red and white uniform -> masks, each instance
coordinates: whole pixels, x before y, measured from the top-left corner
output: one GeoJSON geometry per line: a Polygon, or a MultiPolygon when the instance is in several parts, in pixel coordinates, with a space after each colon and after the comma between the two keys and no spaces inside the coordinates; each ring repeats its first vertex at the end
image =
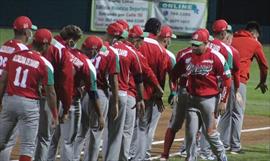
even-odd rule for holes
{"type": "Polygon", "coordinates": [[[51,64],[43,57],[38,53],[34,51],[25,50],[27,51],[22,51],[17,54],[15,54],[11,57],[10,58],[7,64],[6,70],[8,71],[8,78],[7,91],[8,95],[15,95],[33,99],[39,99],[39,86],[41,81],[43,85],[52,85],[54,84],[53,73],[53,68],[51,64]]]}
{"type": "MultiPolygon", "coordinates": [[[[182,50],[180,50],[177,54],[176,58],[176,62],[178,62],[182,59],[183,60],[190,58],[191,54],[189,53],[192,53],[192,49],[193,48],[190,47],[186,48],[182,50]]],[[[183,87],[181,88],[185,88],[187,84],[187,75],[184,74],[180,76],[180,80],[178,82],[178,86],[183,87]]],[[[184,69],[186,69],[185,67],[184,69]]],[[[184,73],[186,73],[185,71],[184,73]]]]}
{"type": "Polygon", "coordinates": [[[19,52],[17,51],[28,50],[28,47],[22,43],[18,40],[12,39],[14,40],[10,40],[6,42],[1,46],[0,51],[0,77],[4,68],[5,68],[10,56],[14,53],[19,52]]]}
{"type": "Polygon", "coordinates": [[[192,53],[188,53],[181,58],[174,68],[171,74],[172,81],[175,82],[179,77],[183,75],[183,74],[187,76],[188,85],[187,87],[190,94],[194,96],[198,96],[205,97],[217,95],[219,92],[217,76],[221,76],[221,77],[225,83],[224,84],[225,88],[222,94],[222,101],[226,101],[228,95],[228,91],[230,86],[230,70],[227,64],[225,59],[218,51],[212,50],[208,48],[205,53],[201,55],[197,55],[192,53]]]}
{"type": "Polygon", "coordinates": [[[93,58],[91,60],[96,69],[97,75],[97,87],[100,89],[108,89],[109,87],[108,80],[108,76],[111,75],[118,73],[119,73],[119,58],[117,54],[114,54],[117,52],[116,49],[111,46],[107,43],[104,43],[104,44],[107,48],[107,50],[105,51],[101,51],[93,58]]]}
{"type": "Polygon", "coordinates": [[[233,66],[232,65],[232,54],[228,46],[220,40],[219,39],[215,39],[211,41],[209,41],[208,46],[208,47],[221,53],[224,57],[228,64],[231,70],[233,66]]]}
{"type": "MultiPolygon", "coordinates": [[[[163,89],[165,85],[166,71],[167,66],[166,63],[168,61],[165,61],[167,56],[163,49],[155,39],[154,35],[150,34],[148,38],[144,38],[144,41],[139,50],[142,54],[146,57],[148,64],[154,73],[160,84],[163,89]]],[[[151,99],[154,91],[154,87],[150,85],[145,84],[144,97],[146,100],[151,99]]]]}
{"type": "Polygon", "coordinates": [[[55,70],[54,74],[55,84],[55,88],[58,99],[62,102],[64,110],[65,113],[69,110],[72,100],[74,79],[73,78],[73,64],[72,64],[69,50],[64,41],[60,36],[56,36],[54,40],[53,39],[51,44],[52,44],[49,48],[43,55],[53,66],[55,70]]]}
{"type": "Polygon", "coordinates": [[[77,93],[80,92],[76,89],[79,88],[83,85],[81,84],[84,83],[86,91],[88,92],[91,91],[95,91],[97,90],[96,79],[96,70],[92,63],[90,59],[84,55],[77,49],[72,49],[70,50],[71,54],[71,62],[73,63],[75,71],[74,80],[74,84],[73,97],[77,97],[80,96],[81,93],[77,93]]]}
{"type": "Polygon", "coordinates": [[[136,80],[136,77],[140,77],[142,73],[142,69],[137,55],[130,50],[123,42],[116,42],[113,47],[116,49],[119,56],[120,68],[120,73],[118,76],[119,86],[119,90],[128,91],[129,87],[128,83],[130,78],[131,77],[133,76],[136,80]]]}
{"type": "MultiPolygon", "coordinates": [[[[147,84],[156,86],[160,84],[159,83],[155,75],[152,70],[149,66],[145,57],[136,49],[134,45],[127,41],[124,42],[138,57],[141,65],[143,77],[143,81],[144,85],[147,84]]],[[[128,95],[135,97],[136,97],[136,93],[137,94],[135,82],[133,77],[131,77],[129,81],[129,86],[128,95]]]]}
{"type": "Polygon", "coordinates": [[[240,59],[240,82],[245,84],[248,82],[249,78],[250,67],[253,59],[255,57],[258,62],[260,70],[260,79],[261,83],[266,81],[268,66],[267,60],[264,54],[263,49],[261,43],[254,39],[252,35],[249,31],[244,30],[240,30],[234,34],[232,45],[235,48],[239,51],[240,59]]]}

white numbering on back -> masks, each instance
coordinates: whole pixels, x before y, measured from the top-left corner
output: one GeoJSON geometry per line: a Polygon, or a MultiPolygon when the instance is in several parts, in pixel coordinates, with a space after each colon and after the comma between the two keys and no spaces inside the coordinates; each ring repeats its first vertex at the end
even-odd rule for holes
{"type": "Polygon", "coordinates": [[[98,69],[101,59],[100,55],[99,57],[98,55],[95,59],[95,68],[98,69]]]}
{"type": "Polygon", "coordinates": [[[20,78],[21,73],[22,69],[22,68],[20,65],[17,69],[16,67],[16,73],[14,82],[13,82],[15,86],[22,87],[22,88],[26,88],[26,79],[27,81],[28,71],[30,70],[26,69],[22,71],[24,72],[22,73],[23,75],[21,81],[19,80],[20,78]]]}

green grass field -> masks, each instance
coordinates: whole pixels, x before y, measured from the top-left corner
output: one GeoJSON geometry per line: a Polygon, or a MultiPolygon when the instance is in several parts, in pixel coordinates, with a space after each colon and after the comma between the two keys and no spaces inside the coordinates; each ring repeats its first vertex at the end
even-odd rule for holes
{"type": "MultiPolygon", "coordinates": [[[[258,65],[255,60],[252,66],[250,74],[250,79],[247,88],[247,104],[245,113],[248,115],[265,116],[270,118],[270,94],[269,90],[266,94],[262,94],[259,90],[254,90],[256,86],[259,82],[259,70],[258,65]]],[[[254,161],[252,160],[261,161],[269,161],[270,159],[270,139],[269,142],[264,144],[252,145],[251,145],[244,147],[245,152],[247,153],[243,155],[235,156],[229,155],[229,160],[232,161],[254,161]]],[[[178,50],[188,46],[188,40],[174,40],[171,45],[169,49],[174,53],[177,53],[178,50]]],[[[13,37],[12,30],[4,29],[0,29],[0,44],[2,44],[7,40],[12,38],[13,37]]],[[[270,45],[264,45],[264,51],[266,55],[268,62],[270,62],[270,45]]],[[[169,94],[169,90],[167,87],[165,90],[164,102],[165,102],[167,106],[167,98],[169,94]]],[[[179,161],[185,159],[181,159],[178,157],[177,157],[169,159],[172,160],[179,161]]],[[[268,86],[270,86],[269,81],[269,76],[268,78],[267,82],[268,86]]],[[[83,38],[78,44],[78,48],[82,42],[83,38]]]]}

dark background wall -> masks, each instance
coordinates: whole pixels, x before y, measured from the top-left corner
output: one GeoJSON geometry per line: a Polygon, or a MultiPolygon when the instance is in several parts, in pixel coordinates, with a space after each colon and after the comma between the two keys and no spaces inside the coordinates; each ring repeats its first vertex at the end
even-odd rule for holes
{"type": "MultiPolygon", "coordinates": [[[[90,27],[91,0],[1,0],[0,19],[0,27],[10,27],[14,19],[19,15],[25,15],[30,17],[34,23],[40,27],[46,27],[50,29],[60,29],[64,26],[68,24],[75,24],[81,27],[85,31],[89,31],[90,27]]],[[[270,4],[270,0],[256,0],[258,1],[250,0],[209,0],[208,28],[211,32],[211,25],[213,21],[219,18],[223,18],[229,22],[233,27],[234,30],[244,27],[246,23],[251,20],[255,20],[259,22],[262,26],[262,30],[263,34],[260,40],[264,43],[270,43],[270,10],[269,8],[270,4]]]]}
{"type": "Polygon", "coordinates": [[[260,40],[264,43],[270,43],[270,8],[269,10],[270,5],[270,1],[268,0],[209,0],[209,6],[208,27],[211,31],[211,26],[214,20],[221,18],[225,19],[230,25],[232,25],[234,31],[235,31],[241,28],[244,28],[247,22],[250,21],[256,21],[261,25],[262,33],[263,33],[260,38],[260,40]]]}
{"type": "Polygon", "coordinates": [[[30,17],[33,23],[39,27],[46,27],[52,29],[60,29],[64,26],[68,24],[75,24],[79,26],[85,30],[89,30],[90,26],[90,22],[91,0],[1,0],[0,19],[0,26],[5,27],[10,27],[14,19],[19,15],[25,15],[30,17]]]}

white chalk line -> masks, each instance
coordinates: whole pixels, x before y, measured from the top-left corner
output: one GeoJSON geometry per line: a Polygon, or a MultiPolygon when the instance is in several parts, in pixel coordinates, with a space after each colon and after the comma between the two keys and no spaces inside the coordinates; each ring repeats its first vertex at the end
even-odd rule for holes
{"type": "MultiPolygon", "coordinates": [[[[243,133],[258,131],[270,130],[270,127],[262,127],[260,128],[246,129],[240,131],[243,133]]],[[[164,140],[160,140],[162,141],[155,141],[151,144],[154,145],[164,144],[164,140]]],[[[153,160],[160,159],[161,156],[159,155],[157,156],[152,157],[149,159],[153,160]]],[[[179,139],[174,139],[174,142],[177,142],[184,141],[184,138],[177,138],[179,139]]],[[[175,153],[171,153],[170,155],[171,157],[176,156],[180,154],[179,152],[175,153]]],[[[57,158],[60,158],[60,155],[57,155],[57,158]]],[[[13,161],[19,161],[17,160],[10,160],[13,161]]],[[[81,152],[81,154],[84,154],[84,152],[81,152]]]]}

